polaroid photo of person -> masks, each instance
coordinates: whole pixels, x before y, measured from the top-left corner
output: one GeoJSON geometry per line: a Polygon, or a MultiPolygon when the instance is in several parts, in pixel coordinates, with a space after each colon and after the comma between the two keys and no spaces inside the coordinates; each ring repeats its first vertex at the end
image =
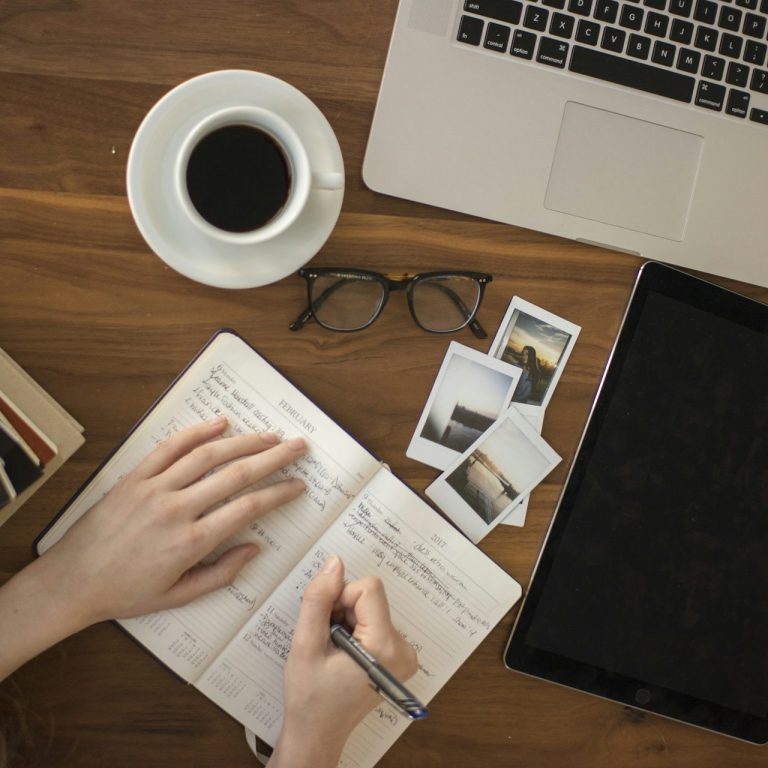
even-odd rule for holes
{"type": "MultiPolygon", "coordinates": [[[[530,495],[527,495],[511,508],[501,521],[501,524],[522,527],[525,523],[530,495]]],[[[543,426],[544,416],[544,409],[537,409],[537,411],[532,413],[522,413],[535,429],[538,434],[541,435],[543,426]]]]}
{"type": "Polygon", "coordinates": [[[521,369],[455,342],[451,342],[405,455],[441,470],[446,468],[483,434],[506,409],[522,373],[521,369]]]}
{"type": "Polygon", "coordinates": [[[581,329],[580,327],[515,296],[509,306],[489,351],[490,356],[520,367],[523,372],[512,398],[512,403],[524,412],[545,409],[554,391],[581,329]]]}
{"type": "Polygon", "coordinates": [[[426,489],[426,493],[472,542],[477,543],[495,527],[562,460],[515,407],[511,408],[426,489]]]}

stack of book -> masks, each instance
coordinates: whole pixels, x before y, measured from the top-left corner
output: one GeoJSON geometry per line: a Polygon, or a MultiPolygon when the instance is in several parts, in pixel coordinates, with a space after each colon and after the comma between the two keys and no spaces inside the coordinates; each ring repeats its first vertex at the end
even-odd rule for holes
{"type": "Polygon", "coordinates": [[[84,442],[83,427],[69,414],[0,348],[0,525],[7,521],[11,516],[84,442]]]}

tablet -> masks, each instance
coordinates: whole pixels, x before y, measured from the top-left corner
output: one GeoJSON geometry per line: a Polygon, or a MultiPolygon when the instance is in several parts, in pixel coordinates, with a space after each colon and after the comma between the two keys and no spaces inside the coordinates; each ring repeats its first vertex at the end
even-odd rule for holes
{"type": "Polygon", "coordinates": [[[578,450],[505,653],[505,664],[511,669],[755,743],[768,741],[768,307],[656,262],[642,267],[578,450]]]}

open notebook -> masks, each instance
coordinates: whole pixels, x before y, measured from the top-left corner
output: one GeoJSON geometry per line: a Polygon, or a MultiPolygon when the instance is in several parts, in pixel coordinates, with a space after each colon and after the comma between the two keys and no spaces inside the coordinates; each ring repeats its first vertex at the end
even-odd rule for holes
{"type": "MultiPolygon", "coordinates": [[[[233,432],[270,430],[307,439],[309,451],[295,466],[280,473],[303,478],[307,488],[302,497],[260,519],[215,550],[213,557],[235,543],[255,541],[262,552],[247,565],[233,584],[183,607],[119,622],[122,626],[177,674],[197,688],[266,742],[274,746],[283,718],[282,673],[288,655],[303,590],[330,553],[343,558],[349,579],[375,574],[384,581],[396,627],[419,653],[419,672],[407,683],[417,697],[428,702],[519,598],[520,586],[412,491],[233,332],[221,331],[208,343],[37,541],[39,553],[46,551],[89,508],[156,445],[180,429],[217,414],[226,414],[233,432]]],[[[407,726],[409,721],[383,701],[354,732],[346,746],[341,765],[361,768],[374,765],[407,726]]]]}

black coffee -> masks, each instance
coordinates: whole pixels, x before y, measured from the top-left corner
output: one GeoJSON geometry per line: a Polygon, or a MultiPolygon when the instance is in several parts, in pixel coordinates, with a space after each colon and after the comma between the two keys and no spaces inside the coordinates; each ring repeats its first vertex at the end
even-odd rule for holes
{"type": "Polygon", "coordinates": [[[232,232],[248,232],[264,226],[279,212],[286,202],[291,184],[290,171],[283,153],[271,136],[256,127],[248,125],[230,125],[215,130],[201,139],[190,154],[186,175],[187,190],[192,203],[203,218],[215,227],[232,232]]]}

